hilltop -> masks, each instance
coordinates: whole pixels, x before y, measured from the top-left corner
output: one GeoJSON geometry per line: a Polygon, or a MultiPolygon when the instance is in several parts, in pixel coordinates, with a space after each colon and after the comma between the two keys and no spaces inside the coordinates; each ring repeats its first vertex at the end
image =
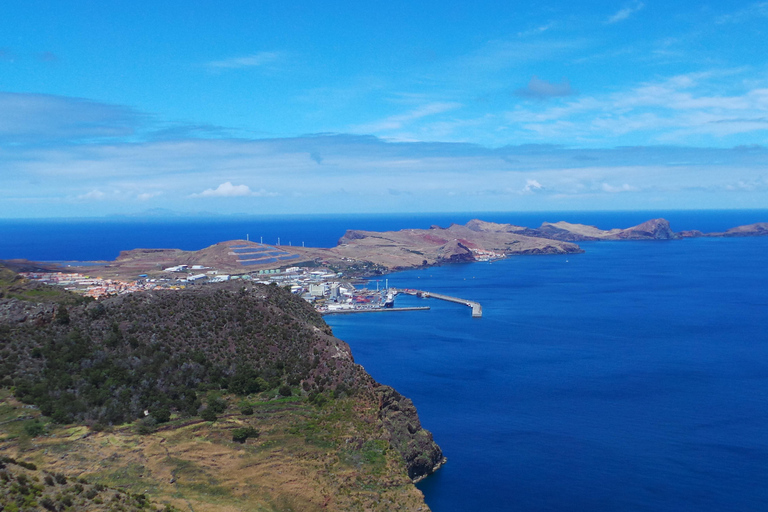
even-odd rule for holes
{"type": "Polygon", "coordinates": [[[0,345],[2,349],[0,420],[3,424],[0,453],[64,474],[82,476],[102,485],[123,485],[132,493],[148,488],[152,499],[178,506],[200,506],[208,510],[292,509],[301,510],[379,510],[427,508],[411,481],[429,474],[444,461],[441,451],[421,424],[411,401],[373,379],[355,362],[347,344],[335,337],[322,319],[305,301],[274,285],[224,283],[191,290],[142,292],[83,304],[37,303],[12,298],[0,300],[0,345]]]}

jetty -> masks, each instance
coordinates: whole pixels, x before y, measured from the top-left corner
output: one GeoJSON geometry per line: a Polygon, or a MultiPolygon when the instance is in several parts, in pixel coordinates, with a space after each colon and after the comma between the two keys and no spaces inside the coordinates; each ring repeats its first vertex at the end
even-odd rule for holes
{"type": "Polygon", "coordinates": [[[349,309],[345,309],[325,310],[320,312],[321,315],[345,314],[360,313],[392,312],[419,311],[429,310],[431,308],[427,306],[425,307],[417,307],[385,308],[381,307],[371,308],[349,309]]]}
{"type": "Polygon", "coordinates": [[[472,318],[478,318],[482,317],[482,307],[480,303],[446,295],[421,290],[409,289],[395,289],[399,293],[403,293],[424,298],[433,298],[461,304],[472,308],[472,318]]]}

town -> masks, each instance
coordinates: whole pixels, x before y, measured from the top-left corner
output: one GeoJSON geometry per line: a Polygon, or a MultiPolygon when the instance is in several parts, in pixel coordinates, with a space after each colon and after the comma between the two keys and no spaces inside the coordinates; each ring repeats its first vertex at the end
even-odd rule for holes
{"type": "MultiPolygon", "coordinates": [[[[384,309],[392,309],[397,291],[388,287],[387,280],[383,280],[385,285],[380,287],[382,280],[344,279],[343,273],[320,267],[291,267],[283,269],[265,269],[237,275],[224,274],[218,270],[200,265],[178,265],[166,268],[161,272],[153,275],[141,274],[135,279],[127,280],[101,278],[78,272],[21,272],[24,277],[47,284],[61,286],[68,290],[94,299],[149,290],[177,290],[234,280],[241,280],[266,284],[274,283],[287,289],[314,305],[317,311],[323,314],[370,311],[384,309]],[[375,282],[376,289],[367,289],[368,285],[375,282]]],[[[413,309],[429,309],[425,308],[408,308],[413,309]]]]}

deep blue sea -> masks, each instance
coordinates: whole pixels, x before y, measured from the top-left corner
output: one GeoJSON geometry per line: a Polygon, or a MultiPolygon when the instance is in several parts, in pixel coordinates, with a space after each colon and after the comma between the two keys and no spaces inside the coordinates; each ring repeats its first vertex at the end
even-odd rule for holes
{"type": "MultiPolygon", "coordinates": [[[[482,511],[768,511],[768,237],[669,241],[581,243],[585,254],[562,256],[520,256],[497,262],[454,265],[390,274],[389,285],[424,289],[478,301],[483,305],[483,319],[471,319],[469,307],[434,300],[398,295],[396,306],[430,305],[431,311],[326,317],[335,334],[349,343],[356,359],[379,381],[393,386],[416,403],[422,421],[446,453],[448,464],[419,485],[434,512],[482,511]]],[[[464,222],[473,217],[538,227],[542,220],[583,222],[605,227],[626,227],[660,215],[670,219],[673,229],[721,230],[741,224],[768,220],[768,211],[721,212],[490,214],[327,218],[313,219],[292,218],[157,222],[0,222],[0,259],[20,257],[53,260],[114,258],[120,249],[139,247],[180,247],[194,249],[225,239],[263,236],[312,245],[333,245],[346,229],[394,229],[464,222]]]]}

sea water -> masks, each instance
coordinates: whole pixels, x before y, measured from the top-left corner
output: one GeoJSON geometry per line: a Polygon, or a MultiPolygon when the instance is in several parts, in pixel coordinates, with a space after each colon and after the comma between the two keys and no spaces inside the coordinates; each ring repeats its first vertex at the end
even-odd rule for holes
{"type": "Polygon", "coordinates": [[[430,305],[431,311],[327,317],[337,336],[349,342],[356,359],[379,381],[390,384],[414,400],[424,426],[432,431],[449,463],[419,485],[434,512],[485,511],[768,511],[768,315],[768,238],[584,243],[584,255],[516,257],[497,262],[446,266],[389,275],[389,285],[433,291],[482,303],[484,317],[473,320],[468,307],[436,300],[398,296],[396,306],[430,305]]]}
{"type": "MultiPolygon", "coordinates": [[[[764,324],[768,315],[768,238],[719,238],[670,241],[581,243],[586,253],[563,256],[519,256],[496,262],[450,265],[389,275],[390,285],[423,289],[478,301],[483,305],[483,318],[472,319],[469,308],[457,304],[399,295],[396,306],[430,305],[430,311],[326,317],[335,334],[349,343],[355,357],[378,381],[391,385],[414,400],[425,428],[431,430],[448,458],[446,466],[419,484],[434,512],[477,510],[500,511],[764,511],[768,500],[768,337],[764,324]]],[[[736,225],[768,220],[768,212],[734,212],[463,214],[422,216],[214,219],[159,221],[0,221],[0,259],[77,260],[112,259],[123,249],[139,247],[176,247],[195,250],[230,238],[265,236],[265,242],[311,240],[307,245],[332,246],[345,229],[395,229],[462,223],[474,217],[535,227],[543,221],[569,220],[607,228],[629,226],[660,215],[670,219],[673,229],[723,230],[736,225]]]]}

